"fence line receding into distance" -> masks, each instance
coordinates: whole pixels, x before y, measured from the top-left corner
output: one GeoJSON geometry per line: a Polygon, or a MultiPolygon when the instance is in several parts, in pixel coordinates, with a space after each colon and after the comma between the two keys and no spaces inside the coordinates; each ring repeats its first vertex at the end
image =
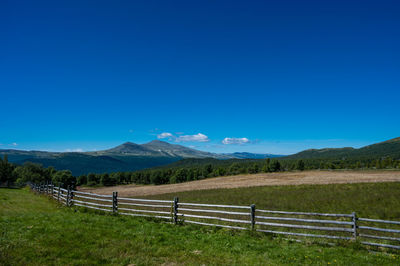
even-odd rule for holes
{"type": "Polygon", "coordinates": [[[31,187],[35,192],[47,194],[59,202],[67,206],[77,206],[130,216],[137,216],[150,217],[168,220],[173,223],[186,223],[242,230],[253,230],[267,233],[300,237],[309,237],[344,240],[358,240],[361,244],[387,248],[400,249],[400,221],[394,221],[364,218],[358,217],[355,212],[348,214],[314,213],[308,212],[293,212],[257,209],[255,205],[244,206],[213,204],[187,203],[181,201],[176,197],[172,200],[139,199],[118,197],[118,191],[110,195],[103,195],[67,189],[49,184],[41,184],[32,184],[31,187]]]}

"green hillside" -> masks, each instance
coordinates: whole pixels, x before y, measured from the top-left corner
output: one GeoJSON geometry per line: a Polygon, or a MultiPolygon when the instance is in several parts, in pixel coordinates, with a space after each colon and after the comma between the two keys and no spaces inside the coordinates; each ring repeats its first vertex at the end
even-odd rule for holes
{"type": "Polygon", "coordinates": [[[357,149],[349,147],[343,148],[312,149],[303,151],[296,154],[284,157],[281,159],[379,159],[385,157],[390,157],[394,159],[400,159],[400,137],[390,140],[370,145],[357,149]]]}
{"type": "Polygon", "coordinates": [[[133,171],[171,163],[181,159],[178,157],[154,156],[150,158],[146,156],[135,156],[113,155],[107,155],[93,156],[80,153],[62,153],[51,157],[41,157],[27,156],[25,155],[20,157],[8,155],[10,161],[19,164],[23,164],[27,162],[37,163],[47,167],[51,166],[58,170],[70,170],[74,176],[91,173],[108,173],[124,171],[133,171]]]}

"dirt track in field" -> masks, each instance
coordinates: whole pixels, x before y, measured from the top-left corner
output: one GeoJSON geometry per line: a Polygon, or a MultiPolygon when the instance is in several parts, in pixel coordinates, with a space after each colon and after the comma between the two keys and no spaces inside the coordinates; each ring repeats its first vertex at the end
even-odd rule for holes
{"type": "Polygon", "coordinates": [[[118,191],[119,196],[145,196],[196,190],[249,187],[260,186],[285,185],[318,184],[362,183],[369,182],[400,182],[400,171],[306,171],[302,172],[265,173],[249,175],[242,175],[222,177],[212,178],[189,182],[176,184],[136,186],[137,185],[124,185],[111,187],[91,188],[81,188],[78,190],[102,194],[112,194],[113,191],[118,191]]]}

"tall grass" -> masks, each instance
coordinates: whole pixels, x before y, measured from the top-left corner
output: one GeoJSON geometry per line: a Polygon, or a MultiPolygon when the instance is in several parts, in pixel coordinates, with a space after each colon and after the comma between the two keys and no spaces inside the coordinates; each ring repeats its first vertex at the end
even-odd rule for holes
{"type": "Polygon", "coordinates": [[[166,194],[153,196],[150,198],[167,199],[173,199],[174,196],[179,196],[181,202],[221,203],[226,204],[246,205],[255,204],[257,208],[264,209],[292,211],[318,212],[335,213],[350,213],[354,211],[360,216],[383,219],[395,219],[400,220],[400,182],[387,182],[385,183],[332,184],[326,185],[265,186],[263,187],[255,187],[228,189],[221,189],[203,190],[166,194]]]}

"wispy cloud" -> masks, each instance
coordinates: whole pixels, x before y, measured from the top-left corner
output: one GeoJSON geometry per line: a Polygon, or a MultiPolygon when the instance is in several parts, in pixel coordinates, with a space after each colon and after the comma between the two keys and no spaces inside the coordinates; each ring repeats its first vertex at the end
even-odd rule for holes
{"type": "Polygon", "coordinates": [[[223,145],[224,144],[227,145],[231,144],[242,145],[250,142],[251,141],[247,138],[231,138],[227,137],[222,140],[223,145]]]}
{"type": "Polygon", "coordinates": [[[180,136],[177,138],[176,139],[177,142],[206,142],[210,141],[208,137],[208,136],[205,135],[201,133],[197,133],[199,134],[191,135],[184,135],[180,136]]]}
{"type": "Polygon", "coordinates": [[[161,130],[158,128],[153,128],[155,129],[150,129],[149,132],[152,133],[158,132],[161,130]]]}
{"type": "Polygon", "coordinates": [[[164,132],[162,133],[157,135],[157,138],[160,139],[167,139],[165,138],[169,139],[174,138],[173,134],[172,134],[168,132],[164,132]]]}
{"type": "Polygon", "coordinates": [[[15,147],[19,145],[15,142],[12,143],[7,146],[12,146],[15,147]]]}

